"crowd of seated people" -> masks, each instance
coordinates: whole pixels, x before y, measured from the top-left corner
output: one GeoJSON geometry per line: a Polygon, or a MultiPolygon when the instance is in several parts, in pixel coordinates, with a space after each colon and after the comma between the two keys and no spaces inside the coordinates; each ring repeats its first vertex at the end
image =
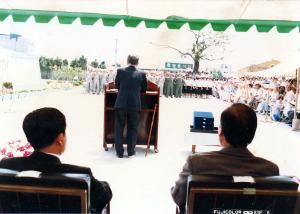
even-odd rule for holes
{"type": "MultiPolygon", "coordinates": [[[[157,84],[160,88],[160,96],[171,97],[206,97],[204,88],[211,88],[213,96],[228,102],[237,102],[244,103],[261,113],[270,112],[274,109],[272,107],[276,105],[275,112],[277,112],[282,100],[282,104],[280,120],[284,118],[288,118],[288,113],[293,107],[295,101],[296,85],[295,79],[286,80],[285,78],[246,77],[238,78],[230,77],[228,78],[214,79],[212,74],[207,71],[202,71],[195,73],[191,71],[183,70],[172,71],[170,70],[149,70],[144,70],[148,80],[157,84]]],[[[113,82],[115,77],[116,73],[113,69],[97,69],[89,68],[86,77],[86,89],[88,93],[97,94],[103,92],[105,83],[113,82]]],[[[278,114],[271,119],[278,121],[278,114]]]]}
{"type": "MultiPolygon", "coordinates": [[[[246,104],[256,111],[259,114],[269,115],[272,120],[285,122],[290,125],[294,116],[294,111],[296,100],[296,93],[295,80],[293,79],[289,80],[273,78],[268,79],[254,78],[249,78],[235,79],[231,78],[231,79],[215,81],[213,92],[214,96],[222,100],[227,102],[238,103],[242,103],[246,104]]],[[[300,113],[298,113],[298,118],[300,117],[300,113]]]]}
{"type": "MultiPolygon", "coordinates": [[[[210,94],[221,100],[233,103],[242,103],[246,104],[256,111],[259,114],[268,114],[273,121],[281,121],[291,125],[294,115],[296,87],[295,79],[286,80],[285,78],[269,78],[253,77],[249,78],[245,77],[241,78],[225,78],[216,80],[207,72],[202,71],[196,74],[190,71],[189,72],[181,70],[175,72],[167,70],[146,70],[147,79],[157,84],[160,88],[160,96],[180,98],[182,97],[207,98],[210,94]]],[[[102,70],[96,71],[90,70],[87,75],[87,90],[89,93],[96,94],[103,92],[104,84],[113,81],[116,73],[111,70],[102,70]]],[[[296,116],[300,118],[300,113],[296,116]]]]}

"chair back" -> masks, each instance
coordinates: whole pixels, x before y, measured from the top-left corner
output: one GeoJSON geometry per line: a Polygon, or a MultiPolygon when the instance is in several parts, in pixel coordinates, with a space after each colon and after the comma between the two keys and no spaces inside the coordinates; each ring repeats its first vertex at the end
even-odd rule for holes
{"type": "Polygon", "coordinates": [[[223,213],[242,214],[252,214],[256,213],[263,214],[299,214],[300,195],[298,189],[299,184],[292,178],[287,176],[253,177],[212,176],[206,176],[204,175],[198,176],[193,175],[188,177],[187,212],[189,214],[219,214],[223,213]]]}
{"type": "Polygon", "coordinates": [[[5,169],[0,169],[0,213],[89,213],[89,199],[90,177],[86,174],[41,174],[40,172],[30,171],[19,172],[5,169]]]}

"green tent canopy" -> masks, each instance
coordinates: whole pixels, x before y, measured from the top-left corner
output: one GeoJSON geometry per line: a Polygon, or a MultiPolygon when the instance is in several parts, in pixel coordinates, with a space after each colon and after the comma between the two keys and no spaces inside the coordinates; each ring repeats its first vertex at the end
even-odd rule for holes
{"type": "Polygon", "coordinates": [[[125,15],[116,15],[95,13],[77,12],[51,11],[35,10],[5,9],[0,9],[0,21],[5,21],[11,15],[14,22],[26,22],[29,18],[33,16],[36,23],[49,23],[56,16],[60,24],[72,24],[76,19],[80,19],[81,25],[94,25],[98,20],[102,20],[103,26],[114,26],[123,20],[125,27],[136,27],[144,22],[146,28],[158,28],[163,23],[165,23],[169,29],[180,29],[185,24],[187,24],[191,30],[200,30],[209,24],[214,31],[224,31],[232,25],[237,32],[246,32],[253,26],[255,26],[258,32],[268,32],[275,27],[279,33],[288,33],[297,27],[300,33],[300,21],[274,20],[261,20],[239,19],[240,20],[228,19],[217,20],[213,19],[191,19],[171,16],[165,19],[156,19],[125,15]]]}

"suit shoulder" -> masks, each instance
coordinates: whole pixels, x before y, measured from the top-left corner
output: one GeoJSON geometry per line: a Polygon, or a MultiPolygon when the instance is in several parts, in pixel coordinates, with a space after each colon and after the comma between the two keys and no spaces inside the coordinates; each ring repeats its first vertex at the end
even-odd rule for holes
{"type": "Polygon", "coordinates": [[[255,157],[256,159],[260,161],[261,164],[265,165],[265,168],[269,171],[267,172],[271,172],[272,176],[274,173],[275,175],[279,175],[279,168],[277,164],[273,163],[273,162],[268,160],[261,157],[255,157]]]}
{"type": "Polygon", "coordinates": [[[191,165],[196,165],[200,163],[200,164],[213,162],[217,159],[223,158],[221,154],[220,155],[217,151],[214,151],[210,152],[204,152],[196,154],[190,155],[187,160],[187,162],[191,165]]]}
{"type": "Polygon", "coordinates": [[[145,71],[138,69],[137,70],[138,72],[142,74],[146,74],[145,71]]]}
{"type": "Polygon", "coordinates": [[[16,157],[12,158],[5,158],[0,161],[0,168],[3,168],[18,171],[28,170],[27,167],[29,165],[31,165],[31,160],[27,157],[16,157]]]}
{"type": "Polygon", "coordinates": [[[195,154],[193,154],[189,156],[190,160],[194,160],[203,159],[210,157],[218,156],[219,155],[218,151],[214,151],[210,152],[203,152],[195,154]]]}
{"type": "Polygon", "coordinates": [[[27,160],[27,158],[25,157],[16,157],[12,158],[5,158],[0,161],[0,168],[4,168],[17,166],[19,164],[27,160]]]}
{"type": "Polygon", "coordinates": [[[186,160],[186,163],[191,166],[191,165],[199,160],[199,158],[203,158],[198,154],[191,154],[193,155],[189,155],[186,160]]]}
{"type": "Polygon", "coordinates": [[[87,167],[80,166],[69,164],[61,164],[60,166],[61,170],[66,172],[67,173],[79,173],[88,174],[92,174],[91,171],[91,169],[87,167]]]}
{"type": "Polygon", "coordinates": [[[146,77],[146,72],[145,72],[141,70],[135,70],[137,71],[139,75],[146,77]]]}
{"type": "Polygon", "coordinates": [[[125,70],[124,68],[118,68],[117,71],[117,73],[121,72],[125,70]]]}

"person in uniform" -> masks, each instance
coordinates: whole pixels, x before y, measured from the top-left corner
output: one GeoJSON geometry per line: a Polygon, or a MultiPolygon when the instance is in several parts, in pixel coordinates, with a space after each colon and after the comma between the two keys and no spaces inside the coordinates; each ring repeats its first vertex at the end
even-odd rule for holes
{"type": "Polygon", "coordinates": [[[178,97],[181,98],[182,96],[183,88],[184,84],[185,84],[183,79],[181,74],[180,76],[179,74],[178,83],[179,85],[178,90],[178,97]]]}
{"type": "Polygon", "coordinates": [[[93,81],[93,94],[98,94],[99,88],[99,71],[95,71],[95,73],[93,81]]]}
{"type": "Polygon", "coordinates": [[[174,78],[173,74],[170,74],[169,82],[167,91],[168,97],[169,95],[172,99],[173,97],[173,90],[174,78]]]}
{"type": "Polygon", "coordinates": [[[173,80],[173,96],[176,98],[178,98],[179,95],[178,94],[179,85],[178,82],[179,84],[178,74],[176,74],[173,80]]]}
{"type": "Polygon", "coordinates": [[[91,75],[91,71],[89,69],[86,75],[86,92],[89,93],[90,93],[91,89],[91,77],[92,79],[91,75]]]}
{"type": "Polygon", "coordinates": [[[169,80],[168,79],[168,73],[166,72],[164,72],[165,79],[163,89],[163,95],[167,96],[167,85],[169,80]]]}
{"type": "Polygon", "coordinates": [[[163,94],[163,90],[164,86],[165,78],[163,74],[159,74],[161,75],[158,77],[158,84],[160,88],[160,96],[164,95],[163,94]]]}
{"type": "Polygon", "coordinates": [[[101,69],[98,73],[98,81],[99,87],[97,93],[98,94],[100,94],[103,90],[102,80],[103,74],[101,69]]]}
{"type": "Polygon", "coordinates": [[[170,93],[169,91],[171,87],[170,85],[171,83],[171,79],[170,75],[172,74],[168,73],[167,74],[167,75],[165,79],[164,87],[165,91],[165,96],[168,97],[169,97],[170,93]]]}
{"type": "Polygon", "coordinates": [[[107,80],[107,72],[105,69],[102,73],[101,84],[101,90],[103,91],[105,87],[105,85],[108,81],[107,80]]]}
{"type": "Polygon", "coordinates": [[[95,93],[94,90],[94,86],[95,82],[96,72],[94,71],[91,72],[90,87],[90,93],[94,94],[95,93]]]}

